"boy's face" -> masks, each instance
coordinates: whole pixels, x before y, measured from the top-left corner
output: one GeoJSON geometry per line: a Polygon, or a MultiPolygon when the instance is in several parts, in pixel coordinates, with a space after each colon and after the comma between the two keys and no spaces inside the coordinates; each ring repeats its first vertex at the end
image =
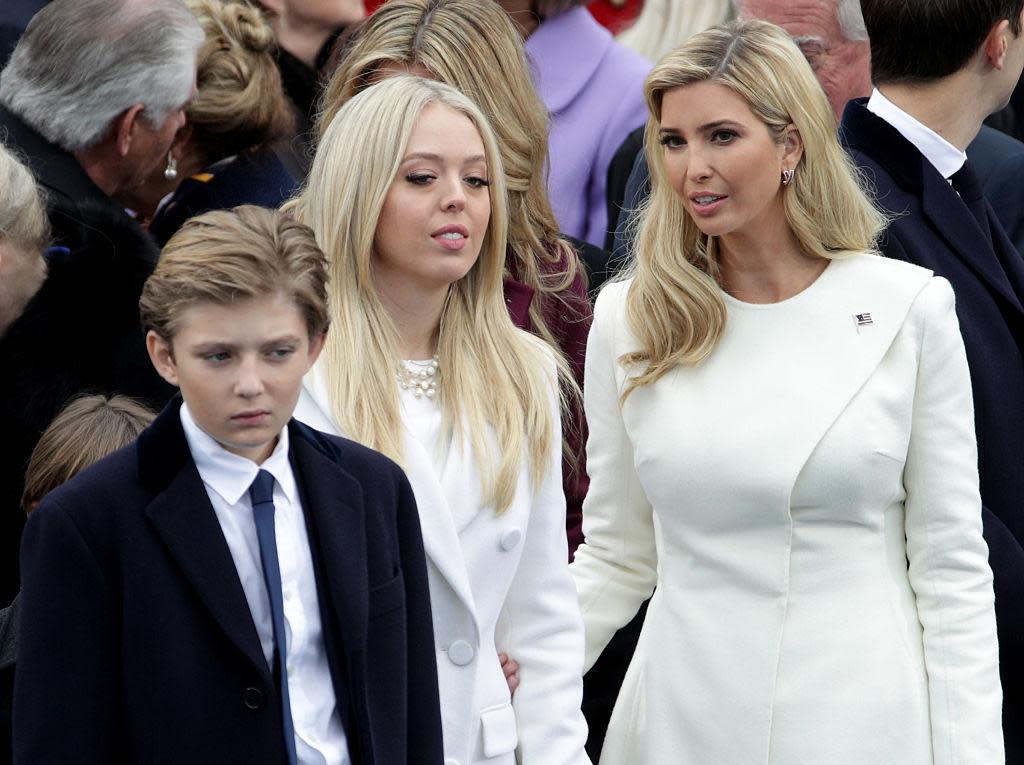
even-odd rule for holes
{"type": "Polygon", "coordinates": [[[181,316],[178,330],[170,343],[151,330],[147,336],[147,345],[152,362],[163,378],[179,388],[197,425],[230,452],[261,463],[273,452],[279,434],[292,415],[301,387],[303,377],[318,357],[323,345],[323,334],[310,343],[306,324],[298,307],[284,295],[277,293],[238,301],[230,305],[202,302],[189,307],[181,316]]]}

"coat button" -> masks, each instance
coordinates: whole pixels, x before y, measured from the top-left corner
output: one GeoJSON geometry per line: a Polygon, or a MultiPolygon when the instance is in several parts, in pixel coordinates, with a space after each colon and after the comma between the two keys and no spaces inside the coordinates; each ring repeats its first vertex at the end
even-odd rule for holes
{"type": "Polygon", "coordinates": [[[507,552],[512,550],[520,543],[522,536],[521,531],[517,528],[513,528],[504,532],[500,539],[500,546],[502,550],[507,552]]]}
{"type": "Polygon", "coordinates": [[[244,690],[243,699],[244,703],[247,708],[254,711],[260,710],[264,705],[264,694],[259,688],[253,687],[249,687],[244,690]]]}
{"type": "Polygon", "coordinates": [[[458,666],[465,666],[472,662],[474,657],[474,649],[469,643],[463,640],[457,640],[451,644],[448,650],[448,655],[451,662],[458,666]]]}

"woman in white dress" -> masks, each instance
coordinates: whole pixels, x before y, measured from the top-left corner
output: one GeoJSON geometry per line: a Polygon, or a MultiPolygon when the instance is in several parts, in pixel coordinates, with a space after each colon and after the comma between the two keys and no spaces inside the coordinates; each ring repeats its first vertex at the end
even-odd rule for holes
{"type": "Polygon", "coordinates": [[[645,85],[650,113],[645,146],[652,165],[653,191],[640,220],[633,271],[598,298],[586,361],[585,408],[590,427],[587,458],[592,483],[584,509],[585,542],[572,565],[586,628],[586,667],[593,663],[610,637],[654,591],[641,639],[615,707],[601,759],[602,765],[758,765],[992,765],[1003,761],[992,580],[983,539],[970,382],[950,286],[924,269],[874,255],[874,243],[885,222],[866,198],[836,138],[830,105],[796,46],[780,29],[763,22],[736,22],[695,36],[654,68],[645,85]]]}
{"type": "Polygon", "coordinates": [[[421,515],[434,622],[446,765],[578,765],[585,762],[586,726],[581,713],[583,633],[575,592],[565,561],[565,502],[561,486],[560,387],[573,389],[567,365],[543,341],[512,325],[502,294],[507,225],[504,177],[494,135],[480,110],[451,86],[401,75],[368,88],[345,103],[325,129],[306,188],[291,206],[297,219],[312,227],[330,262],[331,327],[322,359],[309,374],[295,416],[318,429],[345,435],[389,455],[406,468],[421,515]],[[518,660],[520,684],[512,701],[498,657],[503,651],[518,660]]]}

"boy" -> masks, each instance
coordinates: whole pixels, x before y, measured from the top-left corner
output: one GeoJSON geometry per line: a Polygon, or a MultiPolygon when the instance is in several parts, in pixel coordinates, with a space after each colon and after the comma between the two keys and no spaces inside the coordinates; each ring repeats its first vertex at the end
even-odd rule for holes
{"type": "Polygon", "coordinates": [[[398,467],[378,454],[345,440],[320,434],[290,419],[305,374],[320,353],[327,324],[325,260],[309,229],[267,209],[243,207],[193,218],[168,244],[139,301],[151,360],[160,374],[182,392],[136,441],[44,498],[27,525],[22,547],[22,620],[14,705],[15,762],[32,763],[441,763],[443,756],[425,559],[412,491],[398,467]]]}

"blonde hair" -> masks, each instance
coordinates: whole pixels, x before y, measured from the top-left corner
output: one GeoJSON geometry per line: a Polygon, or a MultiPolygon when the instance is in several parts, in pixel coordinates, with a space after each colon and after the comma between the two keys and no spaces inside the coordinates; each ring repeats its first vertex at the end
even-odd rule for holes
{"type": "Polygon", "coordinates": [[[214,0],[187,0],[187,4],[203,28],[205,39],[198,56],[195,94],[186,111],[188,123],[192,128],[192,140],[205,165],[224,156],[267,145],[289,133],[294,123],[273,53],[275,44],[273,31],[259,10],[243,2],[214,0]]]}
{"type": "MultiPolygon", "coordinates": [[[[512,504],[520,467],[527,461],[535,486],[543,479],[550,450],[556,447],[556,413],[549,404],[558,384],[548,373],[554,356],[542,342],[513,326],[505,305],[502,286],[507,217],[505,184],[496,139],[481,110],[455,89],[434,81],[403,76],[387,79],[350,98],[325,128],[306,186],[300,197],[287,204],[297,220],[311,226],[330,262],[332,325],[322,356],[333,417],[345,434],[403,463],[404,453],[398,388],[395,382],[395,365],[399,358],[397,331],[374,286],[373,247],[381,209],[401,165],[414,125],[425,108],[436,103],[464,115],[473,123],[485,147],[491,218],[478,259],[467,275],[451,285],[441,318],[437,353],[443,374],[440,397],[446,440],[467,441],[480,468],[484,505],[493,504],[499,513],[512,504]]],[[[564,360],[555,359],[561,377],[572,385],[564,360]]]]}
{"type": "MultiPolygon", "coordinates": [[[[566,290],[579,273],[579,261],[573,248],[562,239],[545,189],[548,130],[546,111],[533,86],[519,35],[510,19],[496,2],[473,0],[391,0],[372,14],[359,30],[325,89],[316,131],[321,137],[336,113],[354,95],[380,79],[382,70],[389,65],[406,68],[421,65],[435,78],[459,90],[479,106],[496,133],[508,192],[509,221],[507,274],[527,284],[545,298],[566,290]]],[[[529,309],[530,326],[556,350],[559,346],[541,311],[541,300],[533,300],[529,309]]]]}
{"type": "Polygon", "coordinates": [[[326,331],[328,324],[326,259],[309,228],[288,218],[278,211],[247,205],[227,210],[212,211],[188,220],[165,245],[155,269],[144,285],[140,302],[140,316],[144,329],[151,330],[170,341],[179,327],[182,315],[191,306],[200,302],[228,305],[236,300],[280,293],[292,300],[303,315],[310,338],[326,331]]]}
{"type": "Polygon", "coordinates": [[[65,483],[81,471],[114,452],[132,443],[154,419],[154,413],[141,403],[124,396],[87,395],[72,399],[60,412],[42,434],[29,459],[21,505],[26,514],[48,493],[65,483]]]}
{"type": "Polygon", "coordinates": [[[633,276],[627,299],[627,318],[641,349],[625,356],[621,361],[643,367],[627,384],[623,399],[637,387],[652,384],[677,365],[697,365],[711,353],[724,331],[727,311],[718,285],[717,240],[702,233],[684,210],[666,174],[660,140],[662,98],[668,90],[694,83],[715,82],[736,91],[779,141],[791,123],[800,133],[804,149],[792,183],[782,191],[785,218],[806,255],[832,259],[872,250],[887,221],[865,194],[854,166],[837,141],[833,114],[828,100],[799,49],[782,29],[763,21],[737,21],[702,32],[665,57],[648,76],[644,89],[651,115],[645,131],[645,149],[652,171],[652,195],[641,205],[636,244],[636,260],[625,277],[633,276]]]}
{"type": "Polygon", "coordinates": [[[617,36],[617,41],[652,61],[657,61],[671,50],[697,33],[726,22],[734,17],[733,0],[645,0],[642,11],[634,24],[617,36]]]}
{"type": "Polygon", "coordinates": [[[30,170],[0,141],[0,245],[7,245],[0,266],[0,336],[17,319],[45,280],[47,268],[43,253],[50,240],[50,228],[40,191],[30,170]]]}

